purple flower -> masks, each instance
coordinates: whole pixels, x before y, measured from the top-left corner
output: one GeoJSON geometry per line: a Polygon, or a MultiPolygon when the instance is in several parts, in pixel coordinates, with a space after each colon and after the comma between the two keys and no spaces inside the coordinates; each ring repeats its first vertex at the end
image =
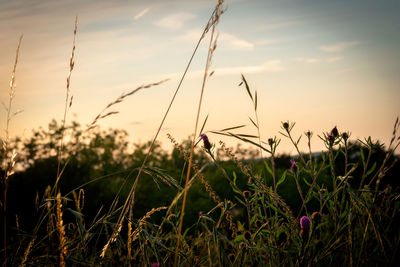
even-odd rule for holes
{"type": "Polygon", "coordinates": [[[297,172],[297,164],[295,160],[291,159],[290,161],[291,165],[291,169],[295,172],[297,172]]]}
{"type": "Polygon", "coordinates": [[[202,133],[201,135],[200,133],[200,136],[203,141],[204,147],[206,150],[210,150],[211,149],[211,145],[207,136],[207,135],[202,133]]]}
{"type": "Polygon", "coordinates": [[[290,161],[292,169],[294,167],[298,167],[297,166],[296,162],[292,159],[290,161]]]}
{"type": "Polygon", "coordinates": [[[152,266],[155,267],[160,267],[160,263],[156,262],[155,264],[154,262],[152,266]]]}
{"type": "Polygon", "coordinates": [[[201,211],[199,211],[199,216],[202,216],[203,214],[203,212],[201,211]]]}
{"type": "Polygon", "coordinates": [[[306,216],[304,216],[300,218],[300,223],[301,229],[309,229],[311,224],[310,219],[306,216]]]}
{"type": "Polygon", "coordinates": [[[335,138],[336,138],[340,135],[339,134],[337,127],[335,126],[331,131],[331,135],[335,138]]]}

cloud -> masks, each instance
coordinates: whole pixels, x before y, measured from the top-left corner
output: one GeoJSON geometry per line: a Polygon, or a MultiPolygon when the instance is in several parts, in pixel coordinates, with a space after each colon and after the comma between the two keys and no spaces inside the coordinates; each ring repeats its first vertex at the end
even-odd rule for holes
{"type": "MultiPolygon", "coordinates": [[[[237,75],[241,73],[273,73],[285,71],[286,67],[282,65],[281,60],[270,60],[259,65],[239,66],[233,67],[211,68],[210,73],[214,70],[214,76],[218,75],[219,76],[233,75],[237,75]]],[[[204,74],[204,70],[196,70],[188,72],[188,76],[191,78],[201,78],[204,74]]],[[[173,78],[178,77],[182,75],[182,73],[169,73],[162,76],[165,77],[169,77],[173,78]]]]}
{"type": "Polygon", "coordinates": [[[221,33],[219,40],[221,42],[221,46],[225,46],[233,50],[251,50],[254,48],[254,44],[242,39],[240,39],[237,37],[231,34],[227,33],[221,33]]]}
{"type": "Polygon", "coordinates": [[[300,57],[295,59],[296,61],[308,64],[314,64],[324,62],[328,63],[332,63],[340,61],[344,58],[340,57],[336,57],[324,58],[304,58],[300,57]]]}
{"type": "Polygon", "coordinates": [[[160,27],[169,29],[174,30],[180,29],[184,24],[184,23],[193,19],[197,16],[191,13],[182,13],[184,12],[180,13],[173,14],[163,18],[155,23],[156,25],[160,27]]]}
{"type": "Polygon", "coordinates": [[[150,9],[149,7],[147,8],[146,8],[141,11],[134,16],[134,20],[138,20],[139,19],[145,15],[147,14],[150,9]]]}
{"type": "Polygon", "coordinates": [[[260,39],[258,40],[257,40],[253,42],[255,44],[253,45],[259,46],[263,46],[273,44],[279,42],[276,40],[272,40],[260,39]]]}
{"type": "Polygon", "coordinates": [[[248,73],[277,72],[281,72],[286,70],[286,68],[282,65],[280,60],[273,60],[265,62],[264,63],[260,65],[242,66],[235,67],[219,68],[215,69],[215,75],[230,75],[234,74],[235,75],[241,73],[248,73]]]}
{"type": "Polygon", "coordinates": [[[319,47],[320,49],[321,50],[325,52],[332,53],[340,52],[347,48],[355,46],[359,44],[359,42],[357,41],[351,41],[349,42],[343,42],[330,45],[324,45],[319,47]]]}
{"type": "MultiPolygon", "coordinates": [[[[255,44],[251,42],[241,39],[234,35],[225,32],[221,32],[217,41],[218,47],[222,47],[223,49],[238,50],[250,50],[254,49],[255,44]]],[[[183,35],[178,37],[178,40],[190,41],[191,42],[197,41],[200,37],[202,33],[203,32],[199,29],[193,29],[188,31],[183,35]]]]}
{"type": "Polygon", "coordinates": [[[321,59],[317,58],[296,58],[295,60],[299,62],[312,64],[321,62],[321,59]]]}
{"type": "Polygon", "coordinates": [[[327,62],[332,63],[340,61],[344,58],[341,57],[332,57],[330,58],[329,59],[328,57],[327,62]]]}

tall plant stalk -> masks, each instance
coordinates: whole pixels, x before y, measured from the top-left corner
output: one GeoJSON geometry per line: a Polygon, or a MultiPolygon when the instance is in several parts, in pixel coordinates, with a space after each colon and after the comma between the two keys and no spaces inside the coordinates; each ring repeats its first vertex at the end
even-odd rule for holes
{"type": "Polygon", "coordinates": [[[9,96],[9,100],[7,110],[7,117],[5,133],[6,135],[3,145],[3,148],[5,152],[5,158],[3,162],[3,170],[5,171],[3,179],[3,233],[3,262],[4,266],[7,266],[7,186],[9,177],[13,174],[13,170],[15,163],[15,159],[16,153],[12,153],[10,157],[8,156],[10,148],[9,147],[10,138],[9,131],[9,125],[12,117],[19,112],[11,113],[12,106],[12,102],[15,94],[16,82],[16,69],[18,62],[19,53],[20,47],[22,41],[23,35],[21,35],[19,39],[16,51],[16,55],[14,64],[10,83],[9,96]]]}
{"type": "Polygon", "coordinates": [[[188,187],[188,183],[190,179],[190,175],[191,171],[193,156],[195,142],[197,134],[198,125],[202,103],[206,81],[207,81],[209,68],[211,65],[211,60],[216,46],[217,36],[215,39],[214,36],[216,23],[218,23],[219,16],[223,13],[218,13],[221,11],[220,6],[223,3],[218,2],[215,10],[217,11],[215,14],[216,20],[212,27],[212,29],[207,57],[203,78],[201,89],[199,102],[197,112],[195,125],[191,145],[190,155],[189,157],[188,168],[186,177],[184,194],[180,217],[180,221],[178,233],[176,249],[175,253],[174,266],[177,266],[178,262],[178,254],[180,245],[184,214],[186,202],[188,187]]]}
{"type": "Polygon", "coordinates": [[[76,44],[77,25],[78,21],[78,17],[76,16],[75,20],[75,24],[73,38],[73,44],[72,51],[70,59],[70,69],[67,78],[66,91],[66,95],[64,108],[64,112],[61,131],[61,135],[60,146],[58,152],[58,156],[57,176],[55,186],[56,189],[59,180],[61,176],[60,174],[61,168],[61,161],[63,153],[62,153],[64,145],[65,126],[66,124],[67,115],[69,107],[71,107],[72,103],[72,96],[70,99],[70,91],[71,75],[74,68],[74,64],[75,64],[74,60],[76,44]]]}

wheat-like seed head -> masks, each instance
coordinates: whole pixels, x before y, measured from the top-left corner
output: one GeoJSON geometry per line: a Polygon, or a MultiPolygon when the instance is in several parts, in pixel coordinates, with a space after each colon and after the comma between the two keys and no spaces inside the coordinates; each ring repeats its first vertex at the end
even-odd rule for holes
{"type": "Polygon", "coordinates": [[[62,210],[61,193],[59,192],[56,197],[57,205],[56,211],[57,213],[56,219],[58,231],[59,233],[59,239],[60,245],[59,243],[60,257],[60,266],[66,267],[65,258],[65,257],[67,253],[67,249],[65,227],[63,223],[62,214],[63,216],[62,210]]]}

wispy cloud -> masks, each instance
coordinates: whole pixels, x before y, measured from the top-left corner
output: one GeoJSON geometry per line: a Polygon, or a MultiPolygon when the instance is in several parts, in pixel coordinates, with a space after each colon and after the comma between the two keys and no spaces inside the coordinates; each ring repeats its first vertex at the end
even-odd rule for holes
{"type": "Polygon", "coordinates": [[[234,74],[235,75],[241,73],[255,73],[270,72],[268,73],[275,72],[281,72],[286,70],[286,67],[282,65],[281,61],[279,60],[270,60],[260,65],[242,66],[235,67],[219,68],[215,69],[215,75],[230,75],[234,74]]]}
{"type": "Polygon", "coordinates": [[[160,27],[169,29],[174,30],[180,29],[184,24],[184,23],[193,19],[197,16],[191,13],[176,13],[163,18],[156,22],[155,24],[160,27]]]}
{"type": "Polygon", "coordinates": [[[300,62],[308,64],[325,63],[332,63],[340,61],[344,58],[340,57],[336,57],[324,58],[306,58],[301,57],[294,59],[298,62],[300,62]]]}
{"type": "Polygon", "coordinates": [[[321,59],[319,58],[296,58],[295,60],[299,62],[312,64],[321,62],[321,59]]]}
{"type": "Polygon", "coordinates": [[[330,58],[329,59],[328,57],[327,62],[332,63],[340,61],[344,58],[341,57],[332,57],[330,58]]]}
{"type": "MultiPolygon", "coordinates": [[[[213,68],[210,69],[210,73],[214,72],[212,77],[219,76],[240,75],[240,73],[246,74],[255,73],[277,73],[286,71],[287,69],[280,60],[270,60],[258,65],[238,66],[229,67],[213,68]]],[[[145,77],[145,80],[149,80],[149,81],[161,79],[167,77],[174,79],[178,79],[183,74],[180,72],[174,72],[170,73],[164,73],[160,74],[152,75],[145,77]]],[[[203,78],[204,74],[204,70],[197,70],[189,71],[187,75],[187,79],[196,79],[203,78]]]]}
{"type": "Polygon", "coordinates": [[[138,13],[134,16],[134,20],[138,20],[139,19],[148,13],[150,9],[149,7],[148,7],[144,9],[138,13]]]}
{"type": "MultiPolygon", "coordinates": [[[[250,50],[254,49],[255,44],[246,40],[240,38],[236,36],[229,33],[223,32],[221,32],[218,39],[218,46],[224,48],[222,49],[239,50],[250,50]]],[[[183,35],[177,38],[180,40],[188,41],[192,42],[198,40],[202,33],[202,31],[198,29],[193,29],[188,31],[183,35]]]]}
{"type": "Polygon", "coordinates": [[[279,42],[276,40],[272,40],[260,39],[258,40],[257,40],[253,42],[255,44],[253,45],[260,46],[270,45],[279,42]]]}
{"type": "Polygon", "coordinates": [[[221,33],[219,40],[221,41],[222,45],[224,45],[231,49],[236,50],[251,50],[254,48],[254,44],[242,39],[240,39],[237,37],[231,34],[227,33],[221,33]]]}
{"type": "Polygon", "coordinates": [[[332,53],[340,52],[346,49],[347,48],[355,46],[359,44],[359,41],[352,41],[348,42],[342,42],[334,44],[328,45],[323,45],[319,47],[320,49],[321,50],[325,52],[332,53]]]}

